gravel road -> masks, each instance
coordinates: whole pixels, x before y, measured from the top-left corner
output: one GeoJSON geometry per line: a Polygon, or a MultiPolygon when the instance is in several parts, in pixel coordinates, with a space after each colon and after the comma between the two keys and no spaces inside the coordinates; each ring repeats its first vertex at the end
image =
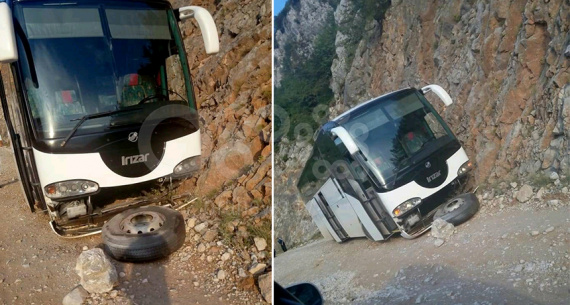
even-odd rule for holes
{"type": "Polygon", "coordinates": [[[384,242],[375,242],[364,239],[353,239],[341,244],[331,241],[320,240],[277,256],[275,260],[275,280],[285,286],[300,282],[310,282],[316,284],[323,294],[327,304],[349,303],[354,304],[568,304],[570,297],[570,209],[567,205],[554,208],[531,208],[527,205],[520,204],[498,209],[485,207],[468,222],[455,228],[455,233],[438,248],[434,243],[436,239],[427,234],[413,240],[406,240],[398,236],[384,242]]]}
{"type": "MultiPolygon", "coordinates": [[[[49,217],[41,213],[31,213],[24,200],[19,182],[13,180],[17,175],[11,149],[0,146],[0,304],[61,304],[63,297],[79,283],[79,278],[74,270],[76,261],[83,248],[103,247],[100,235],[72,240],[61,239],[53,233],[48,225],[49,217]]],[[[169,257],[152,263],[137,264],[113,262],[120,273],[119,285],[113,293],[91,296],[87,303],[96,304],[251,304],[264,302],[257,291],[241,291],[235,288],[235,283],[218,281],[215,276],[218,266],[199,259],[199,256],[188,241],[183,248],[169,257]]]]}

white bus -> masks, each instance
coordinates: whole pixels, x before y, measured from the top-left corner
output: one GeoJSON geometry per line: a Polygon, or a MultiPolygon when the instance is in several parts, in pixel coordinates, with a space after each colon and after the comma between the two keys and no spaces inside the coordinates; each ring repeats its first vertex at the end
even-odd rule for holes
{"type": "MultiPolygon", "coordinates": [[[[48,0],[42,1],[20,0],[0,3],[0,63],[9,63],[15,86],[16,99],[7,101],[4,85],[0,89],[1,101],[24,193],[30,209],[49,213],[52,230],[63,237],[79,237],[100,232],[103,223],[115,214],[153,203],[146,199],[115,203],[116,198],[154,183],[166,183],[195,174],[200,168],[201,146],[197,106],[183,41],[177,22],[194,17],[201,30],[207,54],[218,53],[219,41],[216,27],[210,13],[201,7],[189,6],[174,10],[166,0],[92,0],[70,1],[48,0]]],[[[165,215],[155,212],[143,213],[139,211],[138,217],[130,216],[131,223],[120,225],[129,234],[141,234],[156,230],[164,225],[165,215]]]]}
{"type": "Polygon", "coordinates": [[[431,85],[420,89],[410,88],[390,93],[361,104],[323,125],[316,134],[312,155],[306,163],[297,185],[306,207],[322,234],[339,242],[356,237],[366,237],[376,241],[383,240],[398,232],[405,238],[414,238],[429,229],[435,215],[455,224],[465,222],[478,210],[479,204],[476,197],[471,193],[455,196],[465,189],[467,175],[473,167],[460,143],[447,125],[424,96],[428,92],[434,92],[446,105],[450,105],[452,101],[447,92],[437,85],[431,85]]]}

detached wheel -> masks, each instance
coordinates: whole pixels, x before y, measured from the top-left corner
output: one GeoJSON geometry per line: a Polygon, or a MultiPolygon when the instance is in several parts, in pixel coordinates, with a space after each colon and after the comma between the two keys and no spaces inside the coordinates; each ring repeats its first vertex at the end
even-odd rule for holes
{"type": "Polygon", "coordinates": [[[451,223],[455,226],[459,225],[465,222],[473,216],[479,209],[479,202],[476,196],[472,193],[465,193],[467,194],[462,194],[452,199],[440,207],[439,208],[434,215],[434,219],[439,218],[451,223]]]}
{"type": "Polygon", "coordinates": [[[107,253],[116,260],[123,261],[140,262],[153,260],[165,257],[179,249],[183,245],[185,238],[185,227],[183,217],[179,212],[169,208],[152,206],[145,207],[127,210],[115,216],[103,226],[102,230],[103,242],[107,253]]]}

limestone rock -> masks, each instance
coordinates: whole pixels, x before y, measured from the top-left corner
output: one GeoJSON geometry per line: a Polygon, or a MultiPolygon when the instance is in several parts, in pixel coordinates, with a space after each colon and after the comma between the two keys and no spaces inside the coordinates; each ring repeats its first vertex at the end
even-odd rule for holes
{"type": "Polygon", "coordinates": [[[82,305],[84,301],[89,295],[89,293],[80,285],[76,287],[64,297],[62,304],[65,305],[82,305]]]}
{"type": "Polygon", "coordinates": [[[260,291],[264,299],[267,303],[271,303],[272,299],[272,274],[270,271],[269,273],[261,275],[258,280],[259,286],[260,291]]]}
{"type": "Polygon", "coordinates": [[[527,184],[525,184],[517,191],[515,195],[516,199],[520,202],[527,202],[533,195],[533,190],[531,186],[527,184]]]}
{"type": "Polygon", "coordinates": [[[111,291],[118,283],[118,277],[116,269],[109,259],[105,254],[101,248],[94,248],[81,253],[77,261],[75,269],[81,280],[80,282],[82,287],[90,293],[101,293],[111,291]]]}
{"type": "Polygon", "coordinates": [[[438,218],[433,221],[431,229],[431,235],[436,238],[445,240],[446,239],[450,237],[454,232],[454,225],[440,218],[438,218]]]}
{"type": "Polygon", "coordinates": [[[249,272],[249,273],[255,276],[256,275],[260,274],[264,271],[265,271],[267,265],[262,263],[255,263],[250,267],[249,272]]]}
{"type": "Polygon", "coordinates": [[[257,251],[262,251],[266,249],[267,245],[267,243],[265,239],[260,237],[254,237],[254,241],[257,249],[259,250],[257,251]]]}

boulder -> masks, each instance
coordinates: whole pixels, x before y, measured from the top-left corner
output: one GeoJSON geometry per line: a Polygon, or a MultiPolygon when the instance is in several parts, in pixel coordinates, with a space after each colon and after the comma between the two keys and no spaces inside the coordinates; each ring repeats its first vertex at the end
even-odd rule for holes
{"type": "Polygon", "coordinates": [[[444,240],[448,238],[453,234],[454,230],[454,225],[440,218],[436,218],[433,222],[431,229],[431,233],[433,237],[444,240]]]}
{"type": "Polygon", "coordinates": [[[531,186],[527,184],[525,184],[517,191],[515,195],[516,199],[520,202],[525,202],[529,200],[533,195],[533,190],[531,186]]]}
{"type": "Polygon", "coordinates": [[[118,275],[115,267],[104,253],[102,249],[98,248],[95,248],[90,250],[84,251],[80,254],[75,267],[77,273],[81,278],[80,282],[81,286],[90,293],[102,293],[111,291],[118,283],[118,275]]]}

